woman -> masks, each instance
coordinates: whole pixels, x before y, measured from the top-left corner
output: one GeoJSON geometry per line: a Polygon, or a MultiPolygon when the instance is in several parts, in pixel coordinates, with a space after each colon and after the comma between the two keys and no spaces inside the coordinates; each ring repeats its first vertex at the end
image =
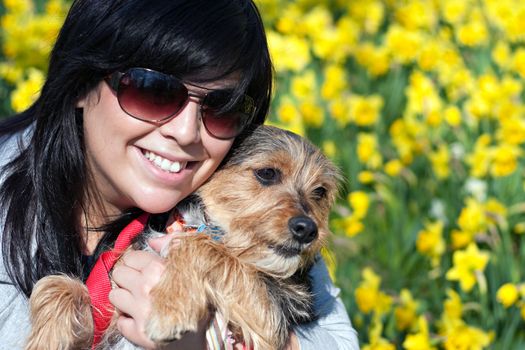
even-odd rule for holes
{"type": "MultiPolygon", "coordinates": [[[[29,326],[27,300],[36,281],[49,274],[64,273],[85,278],[97,254],[111,243],[125,223],[141,211],[157,214],[167,212],[208,178],[218,166],[230,148],[236,135],[248,125],[263,123],[268,110],[271,88],[271,64],[261,19],[253,2],[248,0],[78,0],[73,3],[51,55],[48,76],[39,98],[28,110],[3,123],[0,129],[1,203],[0,220],[2,240],[2,264],[0,272],[0,349],[22,348],[29,326]]],[[[119,285],[110,293],[110,301],[123,313],[118,322],[119,331],[132,343],[145,348],[155,347],[143,331],[150,304],[148,292],[158,281],[163,270],[163,260],[151,253],[135,252],[112,275],[119,285]]],[[[313,275],[320,321],[296,329],[290,340],[290,348],[312,349],[357,347],[354,332],[335,289],[327,277],[324,265],[314,267],[313,275]]],[[[201,331],[173,344],[173,348],[204,347],[204,322],[201,331]]],[[[159,250],[163,243],[158,241],[151,244],[159,250]]]]}

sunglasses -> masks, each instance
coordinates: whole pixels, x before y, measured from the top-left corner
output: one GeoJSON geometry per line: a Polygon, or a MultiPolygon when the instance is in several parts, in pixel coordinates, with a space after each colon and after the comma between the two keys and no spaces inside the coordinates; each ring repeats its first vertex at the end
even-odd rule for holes
{"type": "Polygon", "coordinates": [[[246,94],[234,101],[233,89],[213,90],[203,94],[199,94],[189,91],[186,85],[192,86],[202,89],[206,89],[196,85],[184,83],[177,77],[145,68],[131,68],[124,72],[114,72],[104,79],[116,93],[119,104],[122,110],[135,119],[148,122],[164,122],[176,116],[185,106],[191,98],[198,99],[200,105],[202,122],[208,133],[218,139],[230,139],[238,136],[253,119],[255,108],[254,100],[246,94]]]}

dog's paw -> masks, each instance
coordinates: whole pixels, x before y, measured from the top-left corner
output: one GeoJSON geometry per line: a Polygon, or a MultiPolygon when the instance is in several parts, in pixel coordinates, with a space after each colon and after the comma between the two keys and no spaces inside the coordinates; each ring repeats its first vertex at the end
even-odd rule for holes
{"type": "Polygon", "coordinates": [[[146,326],[146,333],[150,339],[154,342],[158,344],[165,344],[173,341],[178,340],[184,336],[188,331],[197,331],[197,325],[183,324],[178,322],[172,317],[159,315],[151,317],[146,326]]]}
{"type": "Polygon", "coordinates": [[[25,346],[25,350],[40,350],[45,343],[45,349],[86,349],[91,348],[93,329],[93,323],[89,293],[83,282],[64,275],[49,275],[38,281],[34,287],[29,301],[31,322],[31,331],[25,346]]]}

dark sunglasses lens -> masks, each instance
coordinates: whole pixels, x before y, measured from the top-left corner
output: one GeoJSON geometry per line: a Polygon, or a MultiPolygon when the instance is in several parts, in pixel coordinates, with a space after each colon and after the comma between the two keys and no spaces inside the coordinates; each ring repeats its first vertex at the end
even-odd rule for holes
{"type": "Polygon", "coordinates": [[[120,105],[125,112],[139,119],[146,120],[159,121],[167,118],[173,115],[182,109],[187,99],[188,91],[184,85],[174,77],[158,72],[142,69],[129,69],[121,79],[118,90],[118,96],[120,105]]]}
{"type": "Polygon", "coordinates": [[[230,113],[222,115],[218,115],[208,110],[204,111],[203,121],[207,131],[212,135],[217,138],[224,139],[229,139],[237,136],[241,133],[244,128],[248,123],[249,118],[246,116],[239,113],[230,113]]]}
{"type": "Polygon", "coordinates": [[[229,104],[232,98],[232,93],[226,90],[217,90],[209,93],[203,102],[203,123],[209,133],[218,138],[227,139],[235,137],[239,135],[251,120],[253,108],[253,100],[246,96],[237,103],[231,106],[229,104]]]}

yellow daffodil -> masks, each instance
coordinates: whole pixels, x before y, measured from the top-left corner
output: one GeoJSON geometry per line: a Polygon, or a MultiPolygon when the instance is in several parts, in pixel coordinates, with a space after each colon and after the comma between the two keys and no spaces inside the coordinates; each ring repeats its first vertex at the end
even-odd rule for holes
{"type": "Polygon", "coordinates": [[[27,13],[33,10],[33,2],[29,0],[4,0],[3,3],[5,7],[6,11],[13,13],[20,14],[27,13]]]}
{"type": "Polygon", "coordinates": [[[268,31],[267,34],[268,42],[275,68],[277,72],[291,71],[298,72],[303,70],[311,60],[310,48],[308,42],[302,37],[292,35],[284,36],[274,31],[268,31]]]}
{"type": "Polygon", "coordinates": [[[523,48],[519,48],[514,54],[512,58],[512,62],[511,66],[514,71],[516,71],[523,79],[525,76],[525,49],[523,48]]]}
{"type": "Polygon", "coordinates": [[[381,154],[378,148],[378,143],[376,135],[371,133],[359,133],[357,141],[357,154],[360,161],[368,167],[372,169],[378,168],[382,164],[382,159],[381,154]]]}
{"type": "Polygon", "coordinates": [[[443,113],[444,115],[444,119],[449,125],[453,127],[457,127],[461,124],[462,118],[462,117],[461,111],[457,106],[453,105],[452,106],[448,106],[444,109],[443,113]]]}
{"type": "Polygon", "coordinates": [[[459,281],[461,289],[467,292],[471,291],[476,283],[476,274],[482,274],[489,260],[489,255],[487,252],[479,250],[475,243],[470,243],[466,249],[454,252],[453,257],[453,267],[446,272],[446,279],[454,281],[459,281]]]}
{"type": "Polygon", "coordinates": [[[431,71],[437,68],[439,64],[439,58],[442,53],[442,48],[439,42],[435,40],[432,40],[428,43],[420,50],[418,59],[417,60],[418,66],[424,71],[431,71]]]}
{"type": "Polygon", "coordinates": [[[303,12],[300,7],[292,3],[280,10],[280,15],[275,25],[279,32],[283,34],[294,34],[296,31],[301,18],[303,17],[303,12]]]}
{"type": "Polygon", "coordinates": [[[354,215],[350,215],[346,217],[342,221],[344,233],[349,237],[353,237],[357,235],[363,231],[364,229],[364,225],[360,219],[354,215]]]}
{"type": "Polygon", "coordinates": [[[358,181],[363,184],[370,184],[374,182],[375,178],[374,172],[365,170],[358,173],[358,181]]]}
{"type": "Polygon", "coordinates": [[[490,225],[496,226],[501,224],[505,222],[508,212],[506,206],[500,201],[495,198],[489,198],[484,205],[487,217],[487,220],[490,225]]]}
{"type": "Polygon", "coordinates": [[[447,319],[452,320],[456,320],[461,319],[463,311],[463,305],[460,297],[458,293],[451,289],[448,289],[446,292],[447,298],[444,304],[444,309],[443,316],[447,319]]]}
{"type": "Polygon", "coordinates": [[[357,125],[362,126],[372,126],[378,121],[383,104],[383,100],[381,96],[377,95],[373,95],[369,96],[352,96],[349,102],[350,104],[350,114],[352,119],[357,125]]]}
{"type": "Polygon", "coordinates": [[[445,144],[440,144],[438,150],[429,154],[429,158],[431,162],[434,173],[438,179],[445,179],[449,177],[450,173],[450,154],[449,150],[445,144]]]}
{"type": "Polygon", "coordinates": [[[480,46],[486,44],[488,40],[489,36],[488,30],[482,14],[478,11],[474,11],[471,16],[470,20],[467,22],[459,25],[457,32],[457,38],[460,43],[466,46],[480,46]]]}
{"type": "Polygon", "coordinates": [[[478,328],[469,326],[463,323],[462,325],[452,328],[446,335],[444,343],[444,350],[455,350],[459,349],[472,350],[481,350],[486,348],[491,342],[492,336],[478,328]]]}
{"type": "Polygon", "coordinates": [[[491,174],[496,177],[500,177],[507,176],[513,173],[517,169],[518,165],[518,158],[522,153],[521,149],[514,145],[506,143],[502,143],[493,148],[492,153],[492,157],[493,161],[491,165],[491,174]]]}
{"type": "Polygon", "coordinates": [[[306,70],[301,73],[294,76],[291,81],[291,91],[294,96],[299,100],[310,100],[315,97],[316,92],[316,78],[314,70],[306,70]]]}
{"type": "Polygon", "coordinates": [[[348,201],[353,211],[354,216],[359,219],[363,219],[367,215],[370,204],[370,200],[368,194],[362,191],[353,191],[348,196],[348,201]]]}
{"type": "Polygon", "coordinates": [[[344,127],[350,123],[352,118],[350,111],[349,99],[343,96],[339,96],[333,99],[329,103],[328,108],[331,116],[336,122],[339,126],[344,127]]]}
{"type": "Polygon", "coordinates": [[[488,226],[487,218],[484,204],[478,201],[473,198],[467,198],[465,202],[465,207],[461,211],[459,216],[457,220],[457,223],[461,230],[471,233],[473,235],[484,232],[488,226]]]}
{"type": "Polygon", "coordinates": [[[472,153],[466,157],[466,161],[470,168],[470,172],[472,177],[481,178],[486,176],[489,171],[491,165],[492,157],[490,150],[491,136],[487,134],[482,134],[477,140],[475,144],[474,149],[472,153]]]}
{"type": "Polygon", "coordinates": [[[396,348],[394,344],[383,338],[379,338],[376,342],[369,344],[365,344],[362,348],[362,350],[395,350],[396,348]]]}
{"type": "Polygon", "coordinates": [[[381,46],[374,46],[373,44],[364,42],[357,46],[354,51],[355,53],[355,57],[358,63],[363,66],[372,77],[377,77],[381,76],[385,74],[389,71],[391,64],[391,59],[389,51],[387,47],[381,46]]]}
{"type": "Polygon", "coordinates": [[[29,70],[29,75],[27,79],[19,82],[16,87],[11,96],[11,104],[14,111],[20,112],[28,108],[38,97],[41,89],[44,83],[45,77],[43,73],[40,70],[34,69],[29,70]]]}
{"type": "Polygon", "coordinates": [[[410,83],[406,90],[406,94],[408,99],[405,113],[410,116],[421,115],[425,118],[425,122],[434,127],[439,125],[441,121],[441,112],[443,108],[443,102],[437,90],[434,82],[427,76],[421,72],[414,72],[410,77],[410,83]]]}
{"type": "Polygon", "coordinates": [[[373,311],[377,315],[382,315],[390,309],[392,302],[392,298],[384,293],[379,289],[381,281],[380,277],[370,268],[366,267],[362,272],[362,280],[355,291],[355,297],[359,310],[365,314],[373,311]]]}
{"type": "Polygon", "coordinates": [[[398,159],[394,159],[389,161],[385,164],[384,169],[386,174],[392,177],[395,177],[399,175],[403,169],[403,163],[398,159]]]}
{"type": "Polygon", "coordinates": [[[281,103],[277,111],[277,115],[280,121],[284,123],[291,123],[296,120],[301,119],[301,116],[299,111],[296,106],[296,105],[292,100],[288,98],[284,98],[281,102],[281,103]]]}
{"type": "Polygon", "coordinates": [[[469,244],[474,241],[474,238],[475,234],[471,232],[464,231],[455,229],[451,231],[451,239],[452,249],[455,250],[460,249],[465,247],[469,244]]]}
{"type": "Polygon", "coordinates": [[[371,312],[376,305],[379,297],[379,288],[381,281],[380,277],[370,268],[367,267],[361,272],[362,280],[357,288],[356,287],[355,294],[356,302],[358,307],[361,312],[366,313],[371,312]]]}
{"type": "Polygon", "coordinates": [[[470,1],[445,0],[437,2],[440,6],[440,11],[444,19],[448,22],[456,25],[462,22],[467,14],[469,9],[470,1]]]}
{"type": "Polygon", "coordinates": [[[496,134],[497,138],[500,142],[504,142],[513,145],[520,145],[525,143],[525,119],[518,116],[503,119],[496,134]]]}
{"type": "Polygon", "coordinates": [[[525,222],[522,222],[518,223],[514,226],[513,231],[516,234],[521,235],[525,234],[525,222]]]}
{"type": "Polygon", "coordinates": [[[325,32],[330,29],[334,26],[332,13],[329,10],[325,4],[319,3],[318,4],[305,13],[304,16],[300,16],[299,26],[299,30],[313,39],[319,38],[320,33],[325,32]]]}
{"type": "Polygon", "coordinates": [[[304,122],[304,125],[313,127],[318,128],[322,126],[325,119],[325,115],[324,110],[314,99],[309,101],[305,101],[300,104],[299,108],[302,118],[304,122]]]}
{"type": "Polygon", "coordinates": [[[434,222],[427,222],[425,225],[425,229],[419,231],[418,236],[416,242],[416,247],[419,252],[431,258],[432,265],[435,267],[438,265],[441,257],[445,251],[445,241],[443,237],[443,229],[444,225],[443,222],[438,221],[434,222]]]}
{"type": "Polygon", "coordinates": [[[366,0],[368,1],[346,2],[351,17],[356,19],[360,25],[363,31],[369,34],[373,34],[377,32],[384,19],[385,13],[385,7],[382,1],[378,0],[366,0]]]}
{"type": "Polygon", "coordinates": [[[402,289],[400,293],[399,299],[399,305],[395,307],[394,312],[395,319],[396,323],[396,328],[399,330],[407,330],[412,328],[414,324],[417,319],[417,312],[418,303],[414,299],[411,292],[407,289],[402,289]]]}
{"type": "Polygon", "coordinates": [[[348,78],[346,72],[342,66],[337,64],[331,64],[325,68],[324,73],[325,78],[321,90],[321,95],[324,99],[329,100],[335,98],[348,88],[349,86],[348,78]]]}
{"type": "Polygon", "coordinates": [[[408,1],[401,4],[396,10],[395,15],[398,23],[411,30],[422,29],[432,31],[437,23],[437,16],[432,2],[412,1],[408,1]]]}
{"type": "Polygon", "coordinates": [[[408,64],[416,60],[419,53],[419,49],[423,46],[424,38],[422,32],[415,30],[409,30],[397,25],[393,25],[388,28],[388,30],[386,34],[385,43],[390,52],[395,54],[392,58],[402,64],[408,64]]]}
{"type": "Polygon", "coordinates": [[[6,80],[9,84],[16,84],[16,82],[22,80],[23,78],[24,72],[22,68],[21,67],[17,67],[15,64],[11,63],[3,62],[5,63],[0,63],[0,77],[1,77],[6,80]]]}
{"type": "Polygon", "coordinates": [[[501,68],[507,71],[510,67],[511,59],[511,50],[507,42],[503,41],[498,41],[498,42],[495,46],[492,51],[492,58],[497,65],[501,68]]]}
{"type": "Polygon", "coordinates": [[[337,154],[337,148],[335,142],[332,140],[326,139],[328,140],[323,141],[322,147],[323,153],[329,157],[330,158],[335,158],[335,157],[337,154]]]}
{"type": "Polygon", "coordinates": [[[511,283],[506,283],[499,288],[496,294],[497,299],[505,308],[509,308],[511,306],[517,301],[519,296],[518,289],[516,285],[511,283]]]}
{"type": "Polygon", "coordinates": [[[418,322],[419,329],[417,333],[408,335],[403,343],[403,349],[410,350],[435,350],[436,348],[431,345],[431,341],[428,328],[428,323],[424,316],[420,316],[418,322]]]}

